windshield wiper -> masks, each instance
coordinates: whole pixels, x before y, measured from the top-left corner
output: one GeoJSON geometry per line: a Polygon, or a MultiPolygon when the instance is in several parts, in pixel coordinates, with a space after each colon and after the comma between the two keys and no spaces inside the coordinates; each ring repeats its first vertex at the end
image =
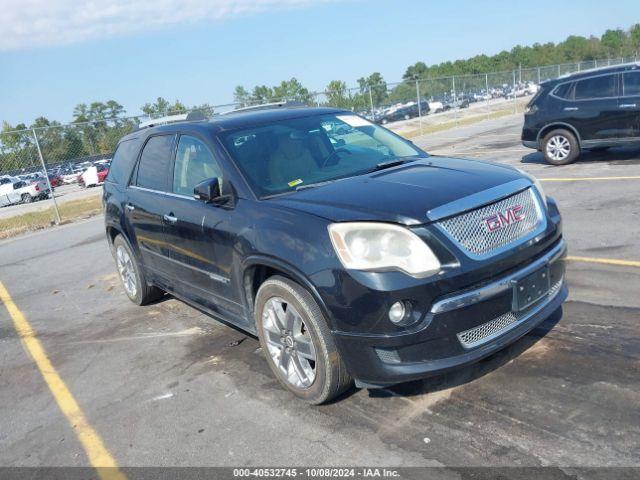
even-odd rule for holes
{"type": "Polygon", "coordinates": [[[379,163],[369,170],[368,173],[385,169],[397,166],[405,163],[410,162],[415,160],[415,158],[409,157],[396,157],[394,159],[379,163]]]}
{"type": "Polygon", "coordinates": [[[331,179],[333,180],[329,180],[308,184],[304,185],[300,185],[296,187],[296,191],[298,191],[310,188],[321,186],[335,182],[338,179],[331,179]]]}

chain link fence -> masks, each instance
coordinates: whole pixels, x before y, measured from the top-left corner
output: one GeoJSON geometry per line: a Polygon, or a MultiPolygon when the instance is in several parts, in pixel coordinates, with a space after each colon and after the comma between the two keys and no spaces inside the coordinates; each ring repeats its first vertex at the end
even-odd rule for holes
{"type": "MultiPolygon", "coordinates": [[[[96,214],[101,210],[100,186],[108,170],[115,147],[120,138],[135,129],[143,121],[150,120],[146,115],[122,118],[107,118],[98,121],[46,126],[0,133],[0,239],[24,232],[96,214]]],[[[270,102],[292,100],[315,106],[330,106],[351,110],[408,136],[423,134],[463,122],[477,121],[505,114],[520,113],[541,82],[579,71],[639,60],[635,58],[618,58],[547,66],[481,74],[407,80],[395,83],[363,84],[355,88],[342,87],[336,90],[310,93],[305,91],[293,98],[268,98],[270,102]]],[[[211,116],[227,113],[253,104],[248,101],[207,107],[204,113],[211,116]]],[[[160,116],[186,112],[162,112],[160,116]]]]}

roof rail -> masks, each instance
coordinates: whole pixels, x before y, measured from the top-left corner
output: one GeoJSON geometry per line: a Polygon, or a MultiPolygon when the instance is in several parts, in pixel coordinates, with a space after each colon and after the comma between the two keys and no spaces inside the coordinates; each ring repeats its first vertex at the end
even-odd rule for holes
{"type": "Polygon", "coordinates": [[[308,106],[302,102],[296,101],[286,101],[267,103],[261,104],[238,108],[227,112],[224,112],[223,115],[251,111],[273,109],[291,107],[308,106]]]}
{"type": "Polygon", "coordinates": [[[640,66],[640,62],[634,62],[628,62],[611,65],[607,65],[588,69],[571,72],[568,72],[556,78],[560,79],[566,78],[578,74],[589,73],[624,67],[636,66],[640,66]]]}
{"type": "Polygon", "coordinates": [[[148,128],[155,126],[178,122],[183,121],[197,121],[206,120],[207,117],[199,110],[195,110],[188,113],[183,114],[171,115],[148,120],[140,123],[137,129],[148,128]]]}

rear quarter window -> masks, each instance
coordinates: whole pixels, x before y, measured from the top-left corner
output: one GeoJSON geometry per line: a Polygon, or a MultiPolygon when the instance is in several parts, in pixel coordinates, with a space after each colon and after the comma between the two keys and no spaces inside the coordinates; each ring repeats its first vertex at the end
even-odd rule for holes
{"type": "Polygon", "coordinates": [[[577,100],[582,100],[602,98],[610,98],[616,96],[616,86],[617,74],[612,74],[610,75],[603,75],[582,80],[576,81],[575,86],[574,98],[577,100]]]}
{"type": "Polygon", "coordinates": [[[131,171],[135,163],[139,149],[139,141],[136,139],[131,139],[129,140],[121,141],[117,147],[112,159],[111,165],[107,176],[106,181],[118,184],[126,184],[131,174],[131,171]]]}
{"type": "Polygon", "coordinates": [[[570,99],[572,96],[572,91],[573,83],[566,83],[558,85],[553,91],[552,94],[555,96],[559,98],[566,99],[570,99]]]}

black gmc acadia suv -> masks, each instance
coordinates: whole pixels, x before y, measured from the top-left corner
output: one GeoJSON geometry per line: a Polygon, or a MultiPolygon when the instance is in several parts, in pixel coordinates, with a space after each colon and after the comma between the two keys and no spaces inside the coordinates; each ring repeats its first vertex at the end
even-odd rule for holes
{"type": "Polygon", "coordinates": [[[555,202],[546,196],[535,179],[516,169],[484,162],[430,156],[402,138],[350,112],[331,108],[293,108],[281,105],[217,116],[210,120],[190,120],[139,129],[119,141],[104,189],[106,231],[127,296],[141,306],[168,292],[219,320],[258,336],[268,364],[283,386],[310,403],[322,403],[345,391],[355,379],[356,386],[374,388],[426,377],[475,362],[521,337],[558,309],[568,293],[563,283],[565,246],[561,233],[561,217],[555,202]]]}
{"type": "Polygon", "coordinates": [[[540,150],[548,163],[555,165],[569,164],[578,158],[582,149],[597,150],[604,150],[610,147],[640,143],[640,64],[633,63],[585,71],[542,83],[538,92],[529,103],[525,111],[525,119],[522,135],[522,143],[527,147],[540,150]]]}

